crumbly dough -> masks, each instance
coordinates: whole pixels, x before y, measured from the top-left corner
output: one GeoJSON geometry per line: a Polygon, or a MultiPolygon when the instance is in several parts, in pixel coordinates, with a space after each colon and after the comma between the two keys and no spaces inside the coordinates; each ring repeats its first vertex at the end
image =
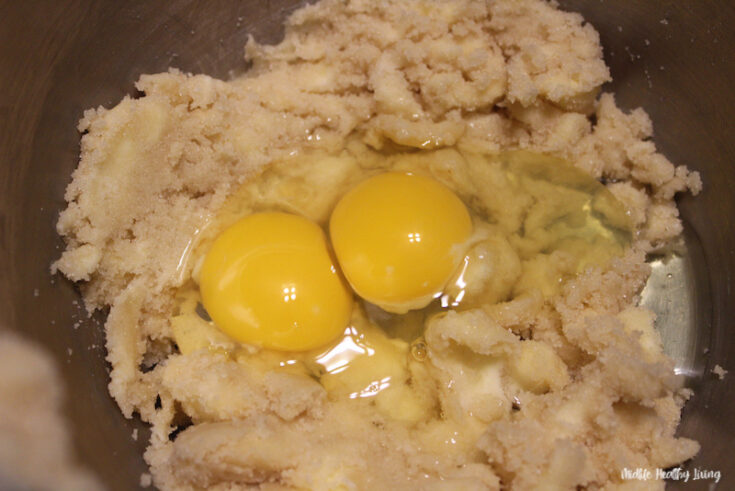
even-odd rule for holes
{"type": "Polygon", "coordinates": [[[728,370],[726,370],[719,365],[715,365],[713,369],[712,368],[712,373],[716,376],[721,380],[725,380],[724,379],[728,373],[728,370]]]}
{"type": "MultiPolygon", "coordinates": [[[[677,192],[701,190],[699,176],[656,152],[651,121],[643,110],[620,111],[612,94],[600,94],[600,86],[610,79],[596,31],[579,16],[539,0],[442,1],[416,0],[324,0],[296,11],[287,22],[285,40],[273,47],[250,41],[244,51],[253,68],[245,75],[228,82],[177,71],[141,76],[136,86],[145,96],[86,112],[78,128],[83,132],[81,160],[65,195],[69,205],[57,222],[68,248],[52,267],[81,284],[88,309],[110,308],[106,326],[111,393],[127,418],[137,414],[152,425],[152,439],[146,454],[155,485],[162,489],[543,489],[632,489],[641,483],[621,482],[621,468],[670,467],[695,455],[698,443],[674,436],[685,395],[653,327],[653,314],[634,305],[649,273],[644,254],[666,245],[682,231],[673,197],[677,192]],[[313,379],[268,371],[205,348],[184,355],[174,346],[171,322],[174,293],[192,277],[192,262],[182,262],[196,234],[243,182],[255,182],[268,165],[311,150],[335,155],[355,142],[373,152],[455,149],[484,153],[521,148],[561,156],[603,182],[627,207],[636,231],[633,247],[606,266],[586,270],[549,297],[532,291],[475,309],[435,317],[426,324],[427,362],[410,368],[414,389],[437,407],[437,418],[410,424],[383,416],[376,408],[333,398],[313,379]]],[[[343,183],[327,164],[314,181],[325,189],[343,183]]],[[[443,172],[451,178],[456,170],[449,162],[443,172]]]]}

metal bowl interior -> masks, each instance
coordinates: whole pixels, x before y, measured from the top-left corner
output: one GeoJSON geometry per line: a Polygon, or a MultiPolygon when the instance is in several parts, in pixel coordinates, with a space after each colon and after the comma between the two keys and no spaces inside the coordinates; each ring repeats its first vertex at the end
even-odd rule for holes
{"type": "MultiPolygon", "coordinates": [[[[203,3],[192,0],[97,2],[39,0],[35,2],[5,2],[0,5],[0,280],[0,324],[44,345],[56,358],[67,388],[66,408],[80,457],[112,489],[136,489],[146,467],[141,456],[149,433],[138,420],[125,420],[107,392],[108,372],[104,354],[103,312],[88,318],[74,284],[49,274],[49,266],[64,245],[55,233],[55,221],[64,204],[64,191],[78,160],[79,136],[75,128],[84,109],[100,105],[110,107],[126,95],[135,95],[134,83],[140,74],[160,72],[173,65],[181,70],[227,78],[246,69],[242,49],[249,34],[264,42],[277,42],[282,35],[282,20],[302,2],[290,0],[223,0],[203,3]],[[139,439],[130,437],[135,428],[139,439]]],[[[734,454],[735,399],[728,395],[735,387],[732,374],[721,381],[710,373],[716,363],[735,373],[735,333],[729,326],[735,307],[730,300],[735,270],[735,251],[730,238],[735,211],[735,94],[730,85],[735,76],[735,29],[735,5],[711,0],[684,3],[672,1],[648,2],[561,0],[561,7],[581,12],[599,31],[614,81],[604,89],[616,92],[618,104],[627,109],[644,106],[654,120],[656,146],[673,161],[701,172],[706,190],[698,197],[683,196],[679,203],[686,230],[687,251],[675,272],[680,280],[659,298],[673,298],[659,324],[665,332],[668,348],[696,394],[685,408],[679,434],[702,441],[702,451],[688,467],[723,471],[720,489],[735,489],[734,454]]],[[[670,488],[700,489],[696,483],[671,483],[670,488]]]]}

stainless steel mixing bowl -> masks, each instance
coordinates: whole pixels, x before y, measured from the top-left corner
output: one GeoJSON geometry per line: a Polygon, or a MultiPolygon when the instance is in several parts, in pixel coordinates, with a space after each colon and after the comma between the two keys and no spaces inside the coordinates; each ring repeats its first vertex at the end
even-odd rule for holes
{"type": "MultiPolygon", "coordinates": [[[[37,0],[25,1],[0,0],[0,324],[48,347],[61,367],[68,394],[66,407],[80,457],[113,490],[136,489],[145,466],[141,456],[148,434],[141,422],[125,420],[107,393],[108,376],[103,347],[102,313],[87,319],[74,284],[49,274],[48,265],[58,256],[63,245],[53,229],[59,212],[64,205],[63,192],[77,163],[79,136],[74,126],[85,108],[101,105],[110,107],[127,94],[135,94],[133,83],[141,73],[161,72],[170,66],[226,78],[245,69],[241,51],[249,33],[261,41],[276,42],[282,35],[281,21],[301,2],[286,0],[218,0],[207,2],[184,0],[80,1],[37,0]],[[136,442],[130,435],[136,427],[140,435],[136,442]]],[[[673,287],[651,286],[656,307],[663,310],[667,347],[679,360],[679,367],[696,393],[684,410],[680,434],[700,440],[703,451],[687,466],[722,471],[719,489],[735,489],[735,361],[735,332],[732,328],[735,248],[732,238],[735,207],[735,94],[732,85],[735,75],[735,4],[719,0],[632,2],[625,0],[561,0],[561,7],[579,11],[598,29],[615,82],[609,85],[623,108],[645,107],[654,121],[657,147],[673,161],[701,171],[706,190],[698,198],[682,197],[679,206],[686,225],[687,255],[673,271],[678,275],[673,287]],[[709,372],[716,363],[732,372],[721,382],[709,372]]],[[[670,483],[672,489],[707,489],[707,482],[670,483]]]]}

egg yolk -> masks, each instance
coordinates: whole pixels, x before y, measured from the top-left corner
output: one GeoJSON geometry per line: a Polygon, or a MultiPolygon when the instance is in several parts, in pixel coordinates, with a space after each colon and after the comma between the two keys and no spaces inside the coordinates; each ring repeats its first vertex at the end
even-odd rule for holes
{"type": "Polygon", "coordinates": [[[424,307],[441,292],[461,261],[464,244],[472,234],[472,222],[467,209],[461,201],[451,190],[431,178],[408,173],[389,172],[375,176],[361,183],[343,196],[333,211],[330,221],[330,234],[335,253],[346,278],[358,295],[390,312],[401,313],[424,307]]]}
{"type": "Polygon", "coordinates": [[[328,248],[324,232],[319,226],[305,218],[285,213],[269,212],[250,215],[231,226],[218,236],[204,260],[200,276],[200,288],[203,305],[216,325],[235,340],[268,348],[287,351],[303,351],[321,346],[339,337],[349,322],[352,304],[352,295],[337,268],[328,248]]]}

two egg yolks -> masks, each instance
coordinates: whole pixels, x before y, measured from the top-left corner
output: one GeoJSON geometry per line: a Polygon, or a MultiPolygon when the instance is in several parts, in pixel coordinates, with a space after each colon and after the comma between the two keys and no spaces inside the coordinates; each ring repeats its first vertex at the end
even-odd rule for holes
{"type": "MultiPolygon", "coordinates": [[[[203,305],[217,326],[237,341],[285,351],[304,351],[324,345],[340,336],[349,321],[352,305],[352,294],[333,259],[324,233],[318,225],[303,217],[279,212],[267,212],[247,216],[220,234],[214,242],[203,263],[200,276],[200,288],[203,305]]],[[[329,224],[331,240],[341,270],[354,291],[363,298],[390,312],[402,313],[425,306],[440,293],[456,269],[463,255],[462,246],[472,234],[472,222],[466,207],[453,192],[435,180],[419,175],[390,172],[367,179],[345,194],[334,209],[329,224]]]]}

